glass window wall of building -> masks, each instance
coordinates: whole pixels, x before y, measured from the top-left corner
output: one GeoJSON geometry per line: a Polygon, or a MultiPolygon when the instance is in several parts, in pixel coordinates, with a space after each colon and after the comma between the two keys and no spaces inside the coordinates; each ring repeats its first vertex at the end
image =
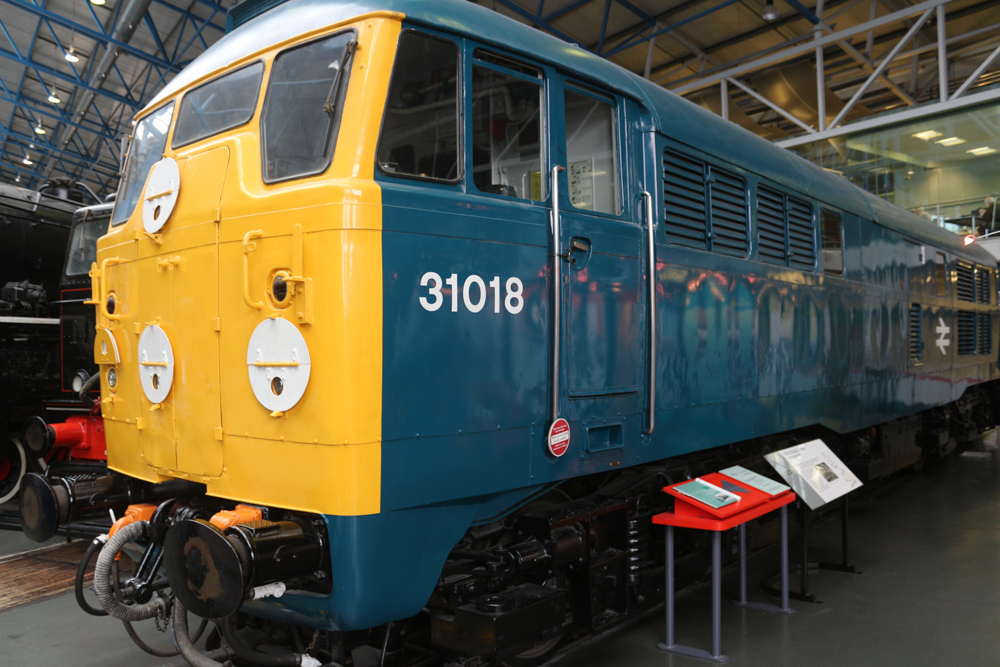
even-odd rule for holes
{"type": "Polygon", "coordinates": [[[1000,192],[1000,104],[995,103],[944,115],[802,145],[793,150],[826,169],[840,174],[862,188],[959,234],[1000,232],[1000,212],[997,197],[1000,192]]]}

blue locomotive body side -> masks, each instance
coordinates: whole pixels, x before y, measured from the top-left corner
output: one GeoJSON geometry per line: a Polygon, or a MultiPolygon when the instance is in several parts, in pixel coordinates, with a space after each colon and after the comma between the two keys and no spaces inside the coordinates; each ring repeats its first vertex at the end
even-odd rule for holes
{"type": "MultiPolygon", "coordinates": [[[[379,9],[402,11],[408,28],[452,39],[461,49],[464,81],[476,48],[486,48],[541,70],[546,93],[546,169],[567,161],[561,95],[573,80],[614,101],[621,182],[620,214],[584,213],[564,199],[565,248],[574,237],[589,242],[586,268],[563,267],[559,406],[572,431],[568,453],[554,458],[546,448],[552,381],[551,191],[538,201],[508,198],[476,190],[467,154],[465,176],[451,184],[375,174],[382,190],[384,330],[381,514],[327,518],[335,592],[326,597],[290,592],[279,604],[252,604],[260,614],[320,627],[357,630],[414,614],[427,602],[449,551],[471,525],[495,520],[560,481],[816,425],[844,434],[952,402],[971,385],[997,378],[996,263],[982,250],[963,247],[959,239],[591,54],[468,3],[389,0],[376,6],[347,5],[334,11],[357,14],[379,9]],[[741,257],[678,245],[668,237],[671,190],[663,171],[677,155],[728,174],[744,184],[747,252],[741,257]],[[807,203],[814,254],[811,268],[767,263],[758,223],[761,189],[807,203]],[[839,216],[843,231],[843,276],[823,274],[820,216],[824,209],[839,216]],[[954,277],[958,261],[988,269],[992,288],[986,301],[958,304],[954,277]],[[983,343],[970,354],[959,354],[958,310],[988,317],[983,343]],[[656,266],[647,268],[642,191],[652,194],[656,266]],[[646,434],[649,413],[650,329],[655,337],[655,430],[646,434]],[[507,307],[505,286],[511,278],[519,279],[522,308],[507,307]],[[943,253],[949,278],[945,295],[938,293],[936,253],[943,253]]],[[[323,2],[290,2],[266,14],[267,21],[298,21],[297,11],[315,11],[323,2]]],[[[252,36],[257,19],[235,33],[252,36]]]]}

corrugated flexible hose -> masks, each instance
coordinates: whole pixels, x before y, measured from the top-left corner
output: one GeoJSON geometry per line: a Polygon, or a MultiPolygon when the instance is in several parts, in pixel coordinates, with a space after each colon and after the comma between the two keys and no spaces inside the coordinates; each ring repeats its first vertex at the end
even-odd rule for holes
{"type": "Polygon", "coordinates": [[[172,621],[174,640],[177,647],[181,654],[192,667],[219,667],[223,664],[202,653],[196,648],[189,635],[187,611],[179,600],[175,598],[173,604],[172,621]]]}
{"type": "Polygon", "coordinates": [[[166,611],[166,603],[157,595],[147,603],[128,606],[116,599],[111,581],[112,567],[116,556],[128,542],[146,536],[148,529],[148,521],[138,521],[123,527],[112,536],[101,550],[95,568],[94,587],[97,598],[104,610],[110,615],[121,620],[132,622],[148,619],[166,611]]]}

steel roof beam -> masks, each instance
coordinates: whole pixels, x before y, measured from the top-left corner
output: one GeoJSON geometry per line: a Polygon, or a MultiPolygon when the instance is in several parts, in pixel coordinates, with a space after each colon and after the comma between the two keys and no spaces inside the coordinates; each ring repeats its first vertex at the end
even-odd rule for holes
{"type": "Polygon", "coordinates": [[[811,40],[805,43],[764,56],[734,67],[724,68],[716,68],[708,73],[704,78],[673,88],[673,92],[680,94],[691,92],[717,83],[724,78],[737,76],[783,62],[814,51],[815,47],[822,47],[884,25],[896,23],[912,16],[924,13],[942,4],[946,4],[951,0],[925,0],[925,1],[896,12],[884,16],[873,21],[868,21],[823,37],[817,40],[811,40]]]}
{"type": "Polygon", "coordinates": [[[176,73],[180,71],[179,67],[165,60],[149,54],[141,49],[134,47],[112,36],[108,36],[101,31],[95,30],[24,0],[0,0],[0,1],[11,5],[50,22],[58,24],[87,36],[96,41],[103,43],[105,47],[109,49],[113,46],[139,59],[154,65],[168,69],[176,73]]]}
{"type": "MultiPolygon", "coordinates": [[[[961,97],[976,80],[978,80],[989,66],[1000,54],[1000,46],[998,46],[963,83],[959,88],[951,97],[951,99],[961,97]]],[[[942,93],[942,98],[946,97],[946,93],[942,93]]],[[[945,90],[948,88],[945,85],[945,90]]]]}
{"type": "MultiPolygon", "coordinates": [[[[929,7],[906,33],[906,34],[881,61],[877,68],[855,93],[829,126],[831,129],[836,127],[857,102],[870,86],[893,60],[906,44],[931,16],[935,9],[934,7],[929,7]]],[[[947,78],[941,84],[947,89],[947,78]]]]}
{"type": "MultiPolygon", "coordinates": [[[[28,54],[29,58],[33,55],[38,38],[41,25],[40,20],[36,25],[29,45],[28,54]]],[[[0,27],[17,55],[22,56],[14,40],[9,33],[5,25],[0,20],[0,27]]],[[[29,68],[25,67],[21,74],[17,89],[17,93],[15,99],[22,95],[29,68]]],[[[8,132],[13,131],[14,121],[16,117],[17,108],[15,107],[12,111],[8,119],[7,125],[4,129],[8,132]]],[[[7,155],[7,138],[5,137],[0,155],[7,155]]],[[[4,86],[5,91],[9,95],[10,91],[4,86]]]]}
{"type": "Polygon", "coordinates": [[[60,111],[56,113],[45,109],[41,102],[34,100],[28,100],[40,106],[35,106],[27,104],[22,100],[27,99],[23,95],[20,100],[11,95],[8,90],[4,96],[0,97],[0,101],[8,103],[37,115],[52,119],[60,123],[71,125],[79,129],[108,139],[114,142],[114,137],[111,133],[110,129],[107,125],[103,125],[103,130],[95,127],[91,127],[84,124],[75,122],[60,111]]]}
{"type": "Polygon", "coordinates": [[[193,44],[195,39],[200,40],[204,48],[208,50],[208,45],[203,36],[204,29],[211,24],[211,20],[215,15],[218,10],[216,10],[208,17],[202,20],[200,27],[193,17],[189,19],[195,28],[195,33],[181,49],[180,44],[180,36],[178,36],[177,47],[175,54],[175,60],[179,60],[180,56],[186,53],[193,44]]]}
{"type": "Polygon", "coordinates": [[[609,57],[615,54],[643,43],[660,35],[671,31],[686,24],[713,13],[739,1],[740,0],[724,0],[722,3],[661,29],[655,31],[647,36],[627,41],[612,49],[605,54],[605,57],[609,57]]]}
{"type": "Polygon", "coordinates": [[[774,142],[778,146],[788,148],[816,141],[821,141],[844,135],[878,128],[924,117],[936,115],[962,108],[1000,100],[1000,87],[966,95],[944,102],[938,102],[911,107],[897,112],[882,114],[876,117],[854,122],[819,133],[804,135],[774,142]]]}
{"type": "MultiPolygon", "coordinates": [[[[704,51],[710,54],[729,47],[743,43],[761,35],[774,32],[778,28],[782,27],[801,19],[799,15],[789,15],[744,33],[732,37],[712,45],[704,47],[704,51]]],[[[776,47],[742,58],[730,63],[731,64],[742,62],[780,48],[812,38],[812,33],[795,37],[776,47]]],[[[683,56],[653,68],[652,74],[661,82],[666,76],[663,72],[682,63],[687,56],[683,56]]],[[[831,21],[841,13],[857,4],[860,0],[831,0],[826,3],[828,10],[836,6],[846,5],[829,17],[831,21]]],[[[689,0],[689,4],[698,4],[696,0],[693,2],[689,0]]]]}
{"type": "MultiPolygon", "coordinates": [[[[556,11],[549,15],[544,17],[544,21],[551,22],[591,2],[593,0],[577,0],[577,1],[561,9],[556,11]]],[[[540,0],[538,12],[539,17],[543,15],[543,6],[544,0],[540,0]]]]}
{"type": "Polygon", "coordinates": [[[578,40],[560,30],[549,23],[544,16],[533,14],[510,0],[494,0],[499,4],[530,22],[534,25],[572,44],[576,44],[582,48],[589,50],[586,46],[580,45],[578,40]]]}
{"type": "MultiPolygon", "coordinates": [[[[177,13],[195,19],[201,20],[202,17],[197,16],[188,10],[185,10],[164,0],[154,0],[157,4],[177,13]]],[[[194,0],[191,5],[200,4],[208,8],[217,11],[226,11],[221,2],[216,2],[212,0],[194,0]]],[[[211,27],[223,34],[225,33],[225,26],[220,26],[216,24],[211,24],[211,27]]],[[[586,3],[591,0],[585,0],[586,3]]]]}
{"type": "MultiPolygon", "coordinates": [[[[108,47],[98,62],[94,63],[97,58],[91,57],[92,70],[88,81],[89,87],[94,89],[82,95],[77,99],[70,114],[71,118],[81,118],[91,109],[97,89],[101,89],[108,73],[113,69],[122,50],[108,47]]],[[[150,0],[130,0],[120,10],[111,33],[111,43],[127,45],[152,1],[150,0]]],[[[61,134],[66,135],[54,142],[65,148],[76,131],[73,127],[67,127],[61,134]]],[[[119,72],[123,86],[128,91],[132,90],[119,72]]],[[[131,108],[138,108],[140,104],[130,100],[128,103],[131,108]]],[[[52,165],[50,161],[45,172],[51,171],[52,165]]]]}
{"type": "MultiPolygon", "coordinates": [[[[44,144],[44,150],[57,153],[66,159],[77,162],[79,165],[91,169],[99,169],[104,171],[109,176],[117,177],[118,171],[115,165],[100,162],[97,158],[85,158],[80,154],[75,152],[62,150],[50,144],[44,144]]],[[[0,132],[4,133],[6,139],[12,140],[15,145],[27,151],[32,149],[26,147],[33,143],[33,138],[24,136],[18,133],[8,132],[0,127],[0,132]]],[[[36,142],[36,151],[40,150],[36,142]]],[[[34,162],[38,165],[38,160],[34,162]]]]}
{"type": "Polygon", "coordinates": [[[804,18],[814,25],[821,23],[821,19],[797,0],[784,0],[787,4],[797,11],[804,18]]]}
{"type": "MultiPolygon", "coordinates": [[[[47,156],[51,153],[59,153],[89,166],[94,162],[95,158],[91,156],[84,146],[80,145],[80,150],[74,152],[57,148],[52,144],[30,135],[26,135],[4,128],[0,128],[6,140],[11,140],[21,153],[33,151],[39,154],[36,163],[40,163],[42,158],[47,156]]],[[[110,173],[117,174],[118,168],[116,164],[100,165],[110,173]]]]}
{"type": "Polygon", "coordinates": [[[4,57],[20,64],[28,68],[34,69],[38,74],[43,74],[81,88],[89,92],[95,93],[129,106],[135,108],[138,106],[136,103],[112,92],[94,88],[89,86],[85,82],[78,78],[70,76],[41,64],[28,59],[0,47],[0,56],[4,57]]]}

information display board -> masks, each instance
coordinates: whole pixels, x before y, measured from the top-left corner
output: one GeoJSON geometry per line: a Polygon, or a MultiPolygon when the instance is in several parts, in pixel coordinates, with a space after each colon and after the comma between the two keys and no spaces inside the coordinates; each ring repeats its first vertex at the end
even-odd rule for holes
{"type": "Polygon", "coordinates": [[[767,454],[765,458],[806,504],[813,510],[863,485],[850,470],[825,444],[822,440],[819,439],[767,454]]]}

